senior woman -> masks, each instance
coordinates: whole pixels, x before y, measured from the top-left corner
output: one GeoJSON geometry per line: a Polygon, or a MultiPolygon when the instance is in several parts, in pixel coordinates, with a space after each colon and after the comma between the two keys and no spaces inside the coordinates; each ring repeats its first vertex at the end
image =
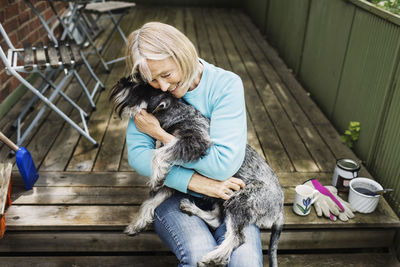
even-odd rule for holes
{"type": "MultiPolygon", "coordinates": [[[[129,35],[127,50],[127,67],[133,78],[139,76],[154,88],[170,93],[177,98],[181,98],[194,107],[210,120],[210,134],[213,144],[204,157],[199,160],[172,167],[166,178],[164,185],[177,190],[176,194],[163,202],[156,208],[154,218],[154,229],[161,239],[179,259],[179,266],[197,266],[197,262],[209,252],[215,249],[223,240],[226,228],[224,223],[216,229],[210,229],[205,222],[196,216],[190,216],[180,211],[179,206],[181,198],[188,198],[202,209],[211,209],[211,205],[202,195],[227,200],[234,191],[239,190],[245,186],[242,180],[232,177],[240,167],[244,159],[247,134],[243,83],[238,75],[217,67],[199,58],[193,44],[185,35],[172,26],[157,22],[149,22],[129,35]]],[[[126,137],[129,163],[139,174],[150,177],[152,172],[152,160],[156,140],[165,144],[176,138],[161,128],[157,119],[143,109],[139,114],[129,121],[126,137]]],[[[262,266],[262,253],[260,232],[257,226],[251,225],[245,228],[246,242],[232,252],[229,266],[240,266],[245,267],[262,266]]]]}

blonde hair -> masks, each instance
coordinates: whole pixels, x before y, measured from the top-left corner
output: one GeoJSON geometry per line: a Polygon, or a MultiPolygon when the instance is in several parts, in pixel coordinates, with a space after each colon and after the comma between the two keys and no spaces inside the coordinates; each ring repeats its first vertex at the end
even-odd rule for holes
{"type": "Polygon", "coordinates": [[[171,57],[177,65],[182,73],[182,88],[189,88],[200,71],[198,55],[193,44],[184,34],[174,27],[160,22],[150,22],[145,24],[140,28],[131,33],[128,38],[127,49],[126,53],[127,59],[127,70],[134,79],[141,78],[146,82],[150,82],[152,78],[150,70],[147,63],[147,59],[152,60],[163,60],[171,57]]]}

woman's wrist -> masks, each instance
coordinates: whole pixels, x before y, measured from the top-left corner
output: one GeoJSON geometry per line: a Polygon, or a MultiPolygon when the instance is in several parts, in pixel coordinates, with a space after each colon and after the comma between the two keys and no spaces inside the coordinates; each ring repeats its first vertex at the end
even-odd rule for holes
{"type": "Polygon", "coordinates": [[[160,131],[156,132],[152,137],[164,144],[166,144],[174,140],[176,137],[170,134],[161,128],[160,127],[160,131]]]}
{"type": "Polygon", "coordinates": [[[188,189],[197,193],[198,193],[213,197],[217,197],[214,191],[215,186],[213,186],[213,185],[218,182],[214,180],[201,175],[196,172],[195,171],[188,185],[188,189]]]}
{"type": "Polygon", "coordinates": [[[189,190],[206,195],[210,197],[219,198],[226,200],[232,196],[234,192],[240,190],[245,187],[245,183],[240,179],[234,177],[230,177],[230,178],[224,181],[220,181],[211,179],[201,175],[196,172],[194,172],[190,181],[189,180],[188,188],[189,190]]]}

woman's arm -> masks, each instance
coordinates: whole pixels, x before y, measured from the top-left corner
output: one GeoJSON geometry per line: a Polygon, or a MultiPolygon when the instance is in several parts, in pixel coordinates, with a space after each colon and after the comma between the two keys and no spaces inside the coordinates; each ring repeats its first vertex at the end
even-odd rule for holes
{"type": "Polygon", "coordinates": [[[204,176],[219,180],[225,180],[234,175],[240,167],[244,158],[247,139],[247,131],[246,114],[243,85],[241,79],[236,75],[222,87],[215,89],[217,93],[213,100],[213,105],[210,117],[210,136],[213,144],[207,152],[206,156],[195,162],[184,163],[182,166],[187,168],[194,169],[204,176]]]}
{"type": "MultiPolygon", "coordinates": [[[[197,173],[190,169],[179,166],[173,166],[166,179],[166,180],[164,185],[177,190],[186,193],[190,190],[197,193],[217,198],[228,199],[234,190],[236,191],[244,187],[243,181],[235,178],[231,178],[225,181],[218,181],[208,178],[197,173]]],[[[151,164],[154,153],[155,140],[148,135],[139,132],[133,120],[130,120],[128,125],[127,134],[127,138],[128,160],[131,166],[140,174],[149,178],[152,174],[152,168],[151,164]]]]}
{"type": "MultiPolygon", "coordinates": [[[[152,175],[152,160],[154,155],[155,145],[155,139],[148,135],[143,133],[138,130],[133,119],[130,119],[128,124],[126,137],[128,160],[131,167],[136,170],[139,174],[150,178],[152,175]]],[[[194,173],[194,170],[189,169],[179,166],[173,166],[167,176],[164,185],[184,193],[188,193],[188,185],[194,173]]]]}
{"type": "Polygon", "coordinates": [[[212,179],[206,177],[194,172],[188,185],[188,189],[195,192],[212,197],[216,198],[220,198],[225,200],[229,199],[233,192],[239,190],[245,186],[244,182],[240,179],[232,177],[224,181],[219,181],[212,179]]]}
{"type": "MultiPolygon", "coordinates": [[[[166,178],[165,185],[185,193],[187,193],[187,189],[207,195],[219,194],[213,191],[210,191],[206,181],[215,180],[225,181],[237,172],[241,165],[244,157],[246,142],[246,133],[247,135],[245,108],[243,90],[243,85],[240,78],[237,76],[224,88],[219,88],[219,93],[213,102],[213,109],[211,114],[210,135],[214,145],[208,150],[208,154],[201,159],[195,162],[187,163],[181,166],[174,166],[166,178]],[[196,174],[193,169],[199,172],[196,174]],[[214,179],[206,178],[210,177],[214,179]]],[[[146,141],[142,142],[138,139],[129,138],[129,133],[127,136],[128,152],[128,158],[140,158],[140,163],[130,160],[130,165],[140,173],[146,176],[151,176],[151,162],[154,146],[151,142],[146,141]],[[146,165],[146,172],[140,172],[137,165],[146,165]],[[148,165],[141,162],[149,160],[148,165]],[[129,139],[137,140],[129,143],[129,139]],[[149,146],[143,145],[143,143],[151,144],[149,146]]],[[[149,135],[162,142],[167,143],[175,137],[167,133],[160,127],[157,119],[143,110],[136,120],[139,128],[148,135],[139,132],[134,123],[132,123],[135,134],[145,139],[152,139],[149,135]]],[[[230,183],[217,183],[211,182],[216,190],[221,187],[220,193],[226,191],[227,187],[234,190],[230,183]]]]}

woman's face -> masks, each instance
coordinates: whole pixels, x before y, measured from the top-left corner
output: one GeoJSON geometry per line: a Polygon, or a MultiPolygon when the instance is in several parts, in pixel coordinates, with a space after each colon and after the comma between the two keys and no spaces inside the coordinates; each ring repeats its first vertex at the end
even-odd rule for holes
{"type": "Polygon", "coordinates": [[[172,58],[168,58],[163,60],[151,60],[147,59],[147,63],[151,73],[153,79],[149,83],[151,86],[157,89],[160,89],[165,92],[169,91],[174,97],[179,98],[183,97],[186,92],[187,92],[188,88],[183,88],[180,86],[182,83],[181,78],[182,80],[182,73],[181,71],[172,58]]]}

